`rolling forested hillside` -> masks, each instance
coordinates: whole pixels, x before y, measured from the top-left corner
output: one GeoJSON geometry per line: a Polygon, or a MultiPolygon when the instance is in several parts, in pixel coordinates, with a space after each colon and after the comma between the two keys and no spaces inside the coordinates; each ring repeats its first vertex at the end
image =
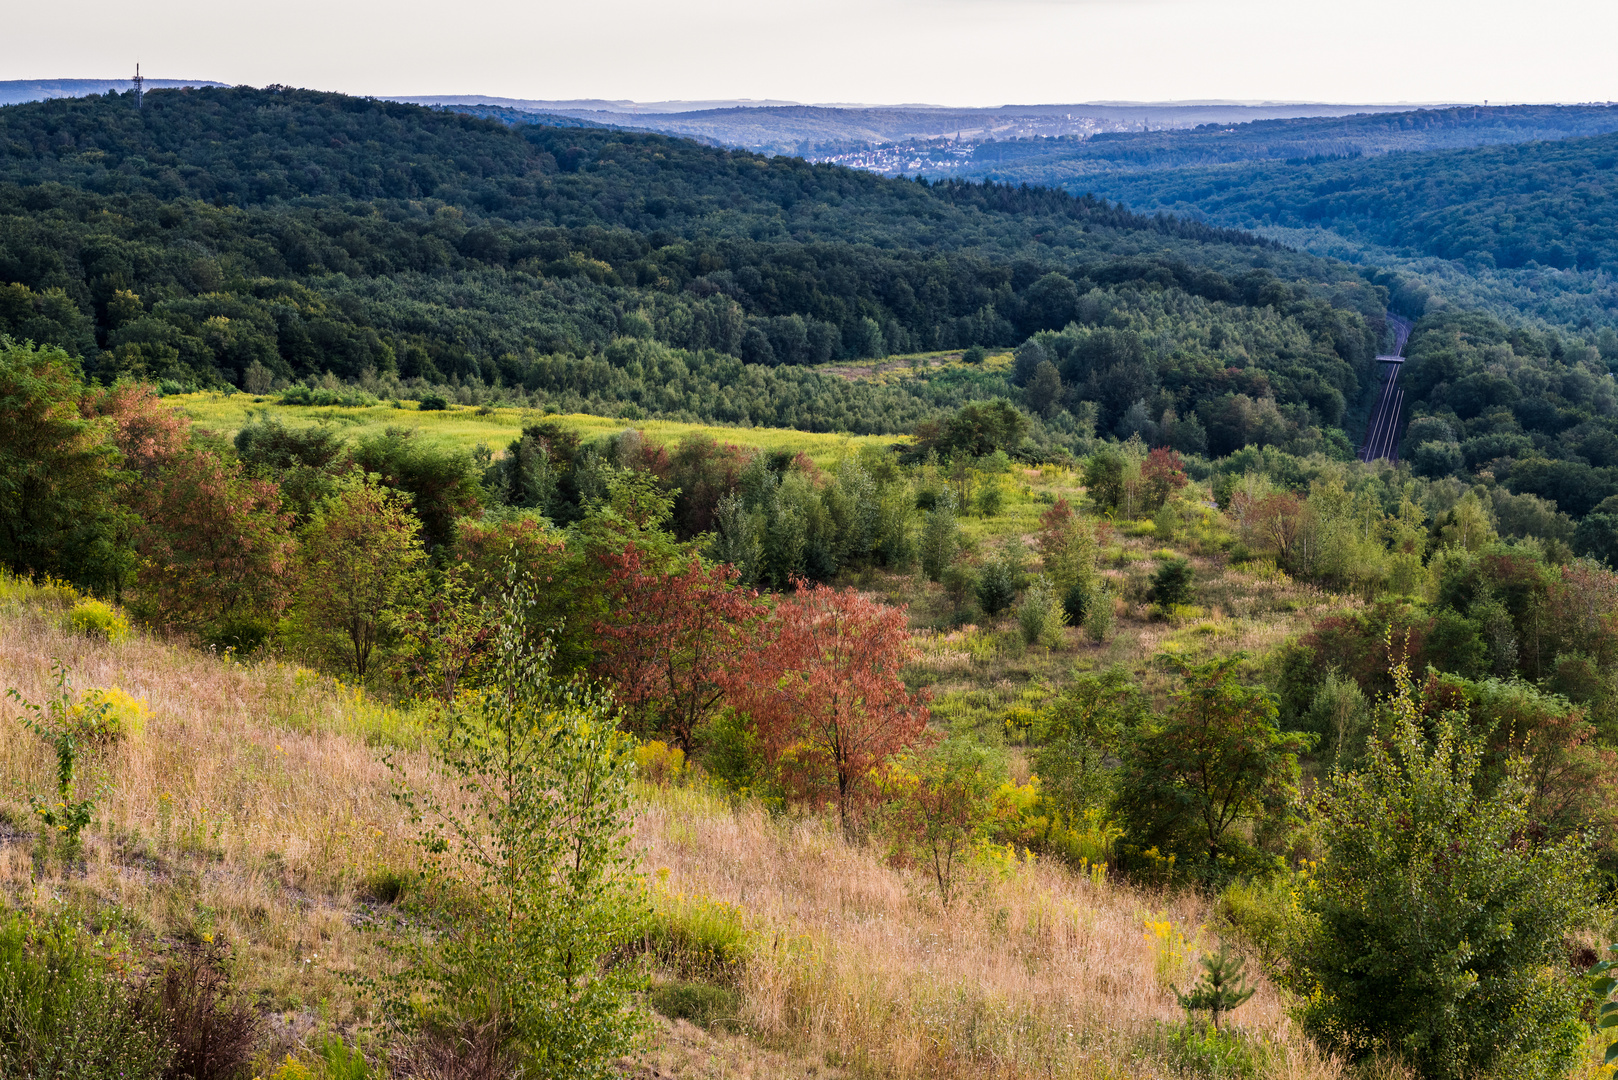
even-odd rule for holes
{"type": "MultiPolygon", "coordinates": [[[[1244,233],[1166,217],[1144,218],[1092,197],[988,184],[907,181],[628,132],[501,123],[458,113],[305,91],[236,88],[150,93],[142,111],[124,94],[0,109],[0,333],[65,347],[102,383],[127,374],[184,386],[270,390],[296,382],[364,383],[374,393],[518,394],[526,405],[573,411],[869,433],[903,433],[976,399],[1006,398],[1026,412],[1030,458],[1132,434],[1190,455],[1218,457],[1252,445],[1351,458],[1371,395],[1385,303],[1425,303],[1407,280],[1306,255],[1244,233]],[[851,377],[850,361],[977,346],[1018,351],[1011,368],[954,363],[873,379],[851,377]]],[[[1580,515],[1612,493],[1610,374],[1618,339],[1530,333],[1487,321],[1466,324],[1486,346],[1453,374],[1419,363],[1408,415],[1430,420],[1419,470],[1520,486],[1580,515]],[[1522,461],[1565,462],[1582,482],[1547,481],[1522,461]],[[1479,379],[1501,383],[1476,409],[1466,395],[1479,379]],[[1528,366],[1492,359],[1507,341],[1528,366]]],[[[1432,244],[1483,243],[1448,198],[1514,209],[1515,239],[1494,238],[1505,262],[1545,245],[1605,272],[1604,172],[1580,164],[1614,137],[1441,155],[1452,171],[1308,204],[1385,237],[1389,219],[1432,211],[1432,244]],[[1557,233],[1558,192],[1583,175],[1584,233],[1557,233]],[[1477,189],[1500,162],[1515,163],[1484,197],[1477,189]]],[[[1275,167],[1275,206],[1300,205],[1312,187],[1275,167]]],[[[1397,170],[1408,155],[1337,163],[1343,170],[1397,170]]],[[[1269,188],[1222,189],[1232,206],[1249,206],[1269,188]]],[[[1419,325],[1413,347],[1449,331],[1419,325]]]]}
{"type": "MultiPolygon", "coordinates": [[[[535,126],[516,129],[459,114],[298,91],[237,89],[152,94],[138,113],[127,96],[48,102],[0,111],[0,281],[9,283],[0,326],[14,334],[63,344],[102,379],[125,373],[200,385],[243,385],[251,369],[275,381],[373,372],[457,384],[469,378],[549,394],[718,419],[896,431],[970,391],[914,384],[866,407],[833,402],[847,387],[820,375],[785,368],[928,349],[1013,346],[1037,331],[1062,329],[1091,290],[1169,290],[1232,310],[1275,309],[1296,345],[1229,349],[1216,368],[1265,372],[1313,349],[1359,373],[1375,344],[1383,294],[1346,268],[1229,231],[1129,214],[1097,200],[994,186],[897,182],[853,171],[717,150],[657,136],[535,126]],[[819,417],[775,408],[781,397],[814,400],[819,417]],[[722,383],[746,397],[723,402],[713,389],[722,383]]],[[[1358,374],[1338,388],[1352,401],[1358,374]]]]}

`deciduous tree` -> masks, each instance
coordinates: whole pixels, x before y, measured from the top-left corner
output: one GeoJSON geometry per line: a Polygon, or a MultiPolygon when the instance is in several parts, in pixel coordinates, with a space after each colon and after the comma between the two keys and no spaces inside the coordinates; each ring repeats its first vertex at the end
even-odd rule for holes
{"type": "Polygon", "coordinates": [[[1151,450],[1141,467],[1144,510],[1154,510],[1163,505],[1189,482],[1184,472],[1183,462],[1178,452],[1166,447],[1158,447],[1151,450]]]}
{"type": "Polygon", "coordinates": [[[1208,862],[1231,847],[1230,830],[1238,821],[1259,819],[1285,810],[1298,776],[1296,753],[1308,746],[1308,736],[1282,733],[1276,728],[1277,705],[1267,690],[1240,685],[1235,669],[1245,656],[1236,654],[1197,665],[1184,665],[1169,714],[1158,724],[1142,724],[1125,747],[1118,803],[1131,838],[1144,847],[1150,845],[1208,862]]]}
{"type": "Polygon", "coordinates": [[[554,677],[548,637],[535,626],[532,585],[518,581],[499,603],[490,685],[477,695],[461,695],[447,711],[436,753],[441,782],[407,791],[406,803],[419,827],[426,873],[439,895],[454,901],[422,907],[412,924],[428,932],[403,937],[401,974],[382,982],[383,1004],[391,1020],[417,1031],[423,1052],[473,1031],[485,1037],[491,1058],[504,1058],[523,1075],[601,1080],[616,1074],[611,1062],[628,1048],[640,1023],[628,1000],[633,967],[603,963],[611,952],[640,931],[646,906],[628,834],[633,741],[615,729],[610,698],[595,687],[554,677]]]}
{"type": "Polygon", "coordinates": [[[765,633],[766,641],[747,663],[733,669],[727,682],[735,701],[753,716],[766,757],[801,799],[834,804],[845,832],[852,832],[857,804],[869,793],[872,770],[905,747],[915,744],[925,731],[929,712],[899,677],[910,647],[904,609],[886,606],[851,590],[799,582],[799,591],[780,602],[765,633]]]}
{"type": "Polygon", "coordinates": [[[958,893],[960,872],[974,840],[980,835],[992,812],[992,782],[985,769],[980,748],[951,741],[922,751],[902,766],[892,770],[884,782],[884,794],[891,797],[902,851],[921,864],[933,878],[946,907],[958,893]]]}
{"type": "Polygon", "coordinates": [[[125,464],[143,481],[150,482],[185,449],[190,433],[190,421],[177,408],[168,404],[147,384],[122,380],[109,387],[88,390],[80,401],[80,411],[87,419],[104,418],[110,422],[109,436],[124,457],[125,464]]]}
{"type": "Polygon", "coordinates": [[[600,674],[611,682],[634,730],[666,732],[684,752],[692,752],[698,730],[724,698],[727,671],[741,662],[754,645],[752,636],[764,614],[753,592],[738,587],[736,570],[728,565],[704,566],[698,558],[665,570],[650,561],[633,542],[618,552],[604,552],[600,557],[606,571],[607,615],[596,622],[600,674]]]}
{"type": "Polygon", "coordinates": [[[109,421],[83,418],[79,406],[82,389],[77,363],[59,348],[15,343],[0,335],[0,564],[14,572],[50,574],[86,586],[115,590],[128,570],[127,515],[109,495],[124,478],[120,453],[109,437],[109,421]]]}
{"type": "Polygon", "coordinates": [[[362,679],[370,672],[372,656],[389,627],[390,614],[419,590],[425,557],[419,537],[420,527],[405,498],[385,487],[372,476],[355,476],[345,481],[334,498],[318,511],[303,535],[302,580],[296,623],[314,645],[362,679]]]}
{"type": "Polygon", "coordinates": [[[1576,984],[1563,948],[1567,934],[1590,914],[1595,887],[1584,839],[1577,836],[1549,843],[1533,827],[1527,778],[1511,775],[1489,796],[1479,796],[1475,783],[1483,747],[1466,736],[1464,715],[1423,716],[1407,664],[1395,665],[1383,737],[1372,740],[1364,764],[1351,772],[1335,772],[1321,794],[1319,818],[1325,853],[1304,898],[1309,930],[1291,957],[1290,980],[1305,995],[1305,1025],[1353,1058],[1385,1049],[1403,1058],[1423,1077],[1455,1078],[1488,1075],[1545,1078],[1564,1076],[1581,1053],[1588,1029],[1579,1016],[1588,991],[1576,984]]]}
{"type": "Polygon", "coordinates": [[[278,489],[271,482],[245,478],[239,465],[209,450],[189,449],[174,456],[140,491],[135,501],[141,517],[134,534],[140,561],[137,577],[142,601],[159,623],[186,631],[202,632],[279,618],[289,599],[288,578],[296,545],[290,533],[292,516],[283,510],[278,489]]]}

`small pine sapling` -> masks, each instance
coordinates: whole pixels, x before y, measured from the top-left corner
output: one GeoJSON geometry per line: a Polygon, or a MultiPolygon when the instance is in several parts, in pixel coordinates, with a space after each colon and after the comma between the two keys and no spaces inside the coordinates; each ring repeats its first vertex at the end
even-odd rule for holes
{"type": "Polygon", "coordinates": [[[1256,988],[1247,985],[1244,972],[1245,961],[1240,957],[1228,955],[1223,946],[1214,953],[1201,958],[1204,974],[1188,995],[1175,991],[1179,1004],[1189,1013],[1204,1009],[1209,1011],[1215,1031],[1220,1031],[1220,1015],[1235,1009],[1252,997],[1256,988]]]}

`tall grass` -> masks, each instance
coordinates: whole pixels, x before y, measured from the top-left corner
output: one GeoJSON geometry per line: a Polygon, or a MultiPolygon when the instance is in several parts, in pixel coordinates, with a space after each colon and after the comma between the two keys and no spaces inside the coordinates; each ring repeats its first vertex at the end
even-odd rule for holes
{"type": "Polygon", "coordinates": [[[363,1004],[342,976],[380,963],[376,935],[362,933],[356,895],[379,868],[409,871],[414,857],[408,827],[392,795],[392,777],[381,755],[390,750],[407,773],[425,771],[425,721],[307,670],[272,662],[252,665],[139,635],[116,641],[74,633],[57,617],[72,599],[11,579],[0,583],[0,684],[35,702],[49,697],[52,658],[65,662],[79,691],[116,687],[120,697],[142,702],[142,722],[93,747],[80,762],[81,791],[94,793],[94,809],[80,864],[56,865],[15,828],[32,828],[26,797],[49,793],[55,777],[51,749],[18,723],[11,701],[0,706],[0,815],[14,826],[0,844],[0,892],[15,906],[48,902],[112,920],[141,942],[226,940],[235,948],[246,989],[266,1006],[297,1011],[323,1006],[332,1023],[363,1016],[363,1004]]]}
{"type": "MultiPolygon", "coordinates": [[[[1186,973],[1189,954],[1211,917],[1204,901],[1192,895],[1147,893],[1036,862],[1014,863],[1004,874],[984,871],[967,901],[944,910],[919,879],[885,865],[875,852],[848,846],[822,821],[778,819],[746,803],[737,807],[690,790],[659,789],[649,794],[637,828],[649,862],[670,889],[737,906],[749,927],[753,941],[741,980],[743,1019],[759,1037],[873,1075],[899,1078],[1153,1075],[1173,1071],[1159,1026],[1184,1019],[1169,984],[1186,973]]],[[[1277,990],[1264,984],[1236,1023],[1263,1046],[1266,1074],[1292,1078],[1334,1077],[1342,1073],[1292,1026],[1277,990]]]]}
{"type": "MultiPolygon", "coordinates": [[[[647,785],[639,802],[636,832],[654,901],[651,953],[681,977],[739,992],[738,1018],[752,1039],[780,1053],[865,1075],[895,1078],[1168,1075],[1173,1067],[1160,1026],[1181,1020],[1150,922],[1166,922],[1183,941],[1214,920],[1197,896],[1142,891],[1040,862],[1006,858],[982,867],[961,901],[944,911],[922,878],[887,864],[879,851],[849,845],[823,821],[775,817],[751,802],[731,803],[700,789],[647,785]]],[[[382,932],[387,908],[373,884],[381,876],[410,874],[414,852],[384,754],[417,783],[431,784],[426,719],[304,670],[271,662],[249,665],[138,635],[117,642],[73,633],[58,616],[73,600],[14,582],[0,584],[0,683],[38,701],[48,694],[52,657],[68,663],[78,688],[114,687],[145,704],[144,722],[97,750],[85,766],[98,800],[80,864],[44,863],[26,838],[0,836],[0,887],[13,907],[60,907],[117,927],[142,950],[187,940],[229,942],[240,987],[271,1014],[273,1060],[318,1040],[320,1028],[349,1030],[368,1019],[368,1005],[346,976],[390,963],[382,932]]],[[[1292,1027],[1278,993],[1266,984],[1235,1020],[1261,1053],[1264,1074],[1299,1079],[1339,1075],[1292,1027]]],[[[50,749],[8,715],[0,719],[0,811],[25,824],[26,795],[52,783],[50,749]]]]}

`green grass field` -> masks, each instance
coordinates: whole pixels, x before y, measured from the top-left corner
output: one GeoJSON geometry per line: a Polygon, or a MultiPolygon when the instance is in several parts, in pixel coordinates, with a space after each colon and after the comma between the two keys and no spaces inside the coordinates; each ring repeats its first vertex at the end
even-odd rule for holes
{"type": "Polygon", "coordinates": [[[252,413],[265,412],[291,424],[327,423],[342,426],[353,439],[390,427],[414,428],[444,442],[469,449],[484,443],[499,456],[524,426],[545,419],[554,420],[590,439],[633,427],[654,443],[675,444],[692,435],[706,435],[724,443],[767,450],[804,451],[819,465],[832,464],[845,450],[866,444],[887,445],[906,440],[904,436],[821,434],[786,429],[729,427],[658,420],[635,421],[582,414],[545,415],[530,409],[495,408],[484,414],[474,407],[453,405],[443,411],[420,412],[411,402],[398,409],[386,404],[359,408],[279,405],[274,398],[242,394],[196,393],[168,398],[201,427],[229,437],[242,427],[252,413]]]}

